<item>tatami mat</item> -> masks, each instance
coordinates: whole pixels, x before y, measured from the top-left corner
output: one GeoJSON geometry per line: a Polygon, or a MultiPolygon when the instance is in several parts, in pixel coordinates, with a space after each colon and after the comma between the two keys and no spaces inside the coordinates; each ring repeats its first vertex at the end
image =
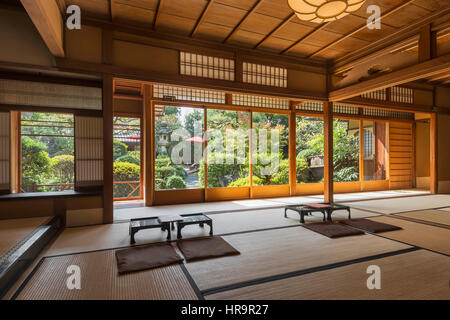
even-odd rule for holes
{"type": "MultiPolygon", "coordinates": [[[[90,251],[95,250],[125,247],[130,245],[129,228],[129,223],[118,223],[110,225],[105,225],[70,228],[64,230],[53,244],[46,255],[55,255],[90,251]]],[[[288,218],[284,218],[284,209],[278,208],[274,209],[256,210],[218,214],[211,214],[210,216],[213,220],[214,234],[223,234],[271,228],[275,228],[299,225],[299,215],[294,212],[289,212],[288,218]]],[[[166,241],[166,233],[158,229],[140,230],[135,236],[137,245],[141,244],[166,241]]],[[[201,228],[197,225],[192,225],[184,227],[182,231],[183,238],[205,236],[209,235],[209,225],[201,228]]],[[[361,218],[375,216],[375,214],[357,210],[352,210],[352,216],[355,218],[361,218]]],[[[322,220],[322,214],[315,214],[304,218],[309,222],[317,222],[322,220]]],[[[336,212],[333,216],[334,220],[348,219],[346,212],[336,212]]],[[[172,238],[176,239],[177,233],[175,229],[172,233],[172,238]]]]}
{"type": "Polygon", "coordinates": [[[22,241],[40,226],[48,222],[52,217],[38,217],[36,218],[14,219],[4,220],[0,220],[0,258],[2,257],[22,241]]]}
{"type": "Polygon", "coordinates": [[[242,288],[206,296],[206,299],[278,299],[289,300],[316,299],[320,300],[335,299],[384,299],[388,300],[403,299],[449,299],[449,283],[450,261],[447,257],[423,250],[421,250],[384,258],[304,275],[242,288]],[[371,265],[379,266],[381,270],[381,290],[369,290],[366,285],[369,275],[366,268],[371,265]]]}
{"type": "Polygon", "coordinates": [[[402,216],[404,217],[416,219],[429,222],[450,226],[450,212],[448,212],[441,210],[425,210],[423,211],[415,211],[407,213],[398,214],[398,216],[402,216]]]}
{"type": "Polygon", "coordinates": [[[410,211],[421,210],[425,210],[438,208],[448,206],[450,206],[450,195],[429,195],[423,196],[390,199],[378,200],[374,200],[357,202],[343,203],[355,208],[365,210],[369,210],[387,214],[397,213],[410,211]]]}
{"type": "Polygon", "coordinates": [[[201,290],[209,289],[238,282],[274,275],[327,264],[409,248],[407,245],[370,235],[365,235],[334,239],[330,239],[307,229],[299,227],[235,235],[224,237],[233,247],[240,251],[242,255],[210,260],[188,263],[187,268],[201,290]]]}
{"type": "Polygon", "coordinates": [[[369,219],[380,222],[398,226],[403,228],[403,230],[394,231],[380,234],[384,237],[408,243],[409,244],[450,255],[450,230],[448,229],[432,226],[387,216],[382,216],[369,219]]]}
{"type": "Polygon", "coordinates": [[[118,299],[147,300],[197,299],[196,295],[180,266],[176,265],[118,276],[114,250],[98,252],[49,258],[44,260],[30,280],[18,294],[17,299],[24,300],[94,300],[103,299],[114,300],[118,299]],[[81,272],[81,290],[69,290],[66,284],[68,277],[67,268],[72,265],[80,266],[81,272]]]}

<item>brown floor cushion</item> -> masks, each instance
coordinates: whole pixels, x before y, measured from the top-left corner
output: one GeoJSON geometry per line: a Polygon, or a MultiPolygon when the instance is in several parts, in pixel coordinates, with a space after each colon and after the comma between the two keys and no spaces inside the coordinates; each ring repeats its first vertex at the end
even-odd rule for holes
{"type": "Polygon", "coordinates": [[[335,238],[365,234],[361,231],[342,224],[336,223],[310,223],[308,224],[303,224],[302,226],[310,230],[331,238],[335,238]]]}
{"type": "Polygon", "coordinates": [[[160,267],[182,262],[183,260],[171,245],[167,243],[156,244],[145,246],[134,247],[122,250],[115,251],[119,275],[120,274],[138,271],[160,267]]]}
{"type": "Polygon", "coordinates": [[[353,220],[341,221],[341,223],[373,233],[376,233],[392,231],[400,230],[403,228],[396,226],[387,224],[374,221],[366,219],[357,219],[353,220]]]}
{"type": "Polygon", "coordinates": [[[177,241],[178,247],[184,256],[186,261],[190,261],[203,259],[214,258],[232,255],[236,255],[241,254],[221,237],[205,237],[203,238],[185,239],[177,241]]]}

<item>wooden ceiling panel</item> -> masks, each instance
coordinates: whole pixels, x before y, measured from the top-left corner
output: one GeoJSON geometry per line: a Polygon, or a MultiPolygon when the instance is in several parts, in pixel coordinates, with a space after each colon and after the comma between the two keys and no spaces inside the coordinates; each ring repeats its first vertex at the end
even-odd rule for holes
{"type": "Polygon", "coordinates": [[[210,23],[205,22],[199,27],[199,31],[195,36],[202,39],[214,41],[221,42],[231,33],[232,29],[231,27],[228,27],[210,23]]]}
{"type": "Polygon", "coordinates": [[[109,7],[109,1],[107,0],[98,0],[94,1],[90,0],[71,0],[69,4],[78,5],[81,9],[82,13],[87,15],[88,16],[96,17],[97,18],[108,19],[110,18],[109,7]]]}
{"type": "Polygon", "coordinates": [[[162,9],[162,13],[175,16],[197,20],[201,14],[208,1],[204,0],[171,0],[167,1],[164,1],[162,9]],[[190,10],[186,10],[187,7],[190,10]]]}
{"type": "Polygon", "coordinates": [[[233,28],[240,22],[247,12],[246,10],[241,9],[229,6],[214,2],[211,7],[205,19],[205,22],[216,24],[233,28]]]}
{"type": "Polygon", "coordinates": [[[386,36],[387,36],[392,33],[397,29],[391,27],[384,24],[382,24],[380,29],[376,29],[370,30],[372,29],[365,28],[354,35],[356,38],[369,41],[374,41],[386,36]]]}
{"type": "Polygon", "coordinates": [[[418,6],[431,11],[435,11],[440,9],[450,4],[448,0],[415,0],[414,3],[414,5],[418,6]]]}
{"type": "Polygon", "coordinates": [[[264,36],[263,34],[253,33],[255,32],[250,32],[240,29],[229,41],[229,43],[235,45],[241,46],[247,48],[253,48],[264,36]]]}
{"type": "Polygon", "coordinates": [[[331,32],[324,30],[319,30],[306,39],[305,42],[314,44],[315,45],[321,47],[326,45],[338,39],[343,36],[340,34],[331,32]]]}
{"type": "Polygon", "coordinates": [[[153,22],[155,13],[153,10],[141,8],[137,10],[136,8],[129,5],[116,2],[114,5],[114,22],[123,22],[128,24],[137,25],[151,26],[153,22]]]}
{"type": "Polygon", "coordinates": [[[349,37],[343,41],[333,46],[333,49],[340,51],[346,51],[346,52],[355,50],[367,45],[370,44],[370,41],[360,40],[362,39],[351,37],[349,37]]]}
{"type": "Polygon", "coordinates": [[[292,13],[292,9],[288,6],[287,0],[264,0],[258,8],[257,13],[260,13],[269,16],[275,17],[279,19],[283,19],[292,13]]]}
{"type": "Polygon", "coordinates": [[[260,48],[267,51],[276,52],[278,53],[293,44],[294,41],[292,41],[277,37],[276,38],[275,36],[270,38],[266,41],[264,43],[260,48]]]}
{"type": "Polygon", "coordinates": [[[237,33],[243,30],[260,34],[263,36],[271,32],[281,21],[280,19],[267,16],[262,14],[254,13],[247,17],[247,18],[242,24],[240,29],[237,33]]]}
{"type": "Polygon", "coordinates": [[[289,51],[289,54],[296,54],[303,57],[309,56],[311,54],[320,49],[320,47],[313,44],[311,44],[307,42],[303,42],[297,45],[298,46],[293,47],[291,51],[289,51]]]}
{"type": "Polygon", "coordinates": [[[223,5],[240,9],[246,10],[246,11],[251,9],[254,4],[255,4],[256,0],[215,0],[215,2],[216,2],[223,5]]]}
{"type": "Polygon", "coordinates": [[[169,15],[162,12],[160,16],[160,21],[158,27],[158,31],[165,32],[175,32],[181,35],[188,36],[193,28],[195,24],[196,20],[172,15],[169,15]]]}
{"type": "MultiPolygon", "coordinates": [[[[308,33],[314,29],[309,26],[307,26],[302,24],[291,22],[289,22],[286,26],[282,28],[277,32],[275,36],[278,37],[289,40],[294,41],[296,41],[304,36],[308,33]]],[[[295,17],[292,19],[296,19],[295,17]]]]}
{"type": "Polygon", "coordinates": [[[145,9],[149,10],[156,11],[158,0],[109,0],[112,1],[113,6],[117,4],[122,5],[127,5],[131,7],[133,7],[137,9],[145,9]]]}
{"type": "Polygon", "coordinates": [[[409,5],[396,13],[384,18],[382,16],[382,22],[394,27],[400,28],[420,19],[429,14],[429,11],[420,7],[412,5],[409,5]]]}
{"type": "Polygon", "coordinates": [[[361,18],[357,16],[349,15],[341,19],[331,22],[328,26],[323,29],[332,32],[341,34],[345,34],[350,32],[354,30],[358,27],[362,25],[366,24],[366,19],[361,18]]]}

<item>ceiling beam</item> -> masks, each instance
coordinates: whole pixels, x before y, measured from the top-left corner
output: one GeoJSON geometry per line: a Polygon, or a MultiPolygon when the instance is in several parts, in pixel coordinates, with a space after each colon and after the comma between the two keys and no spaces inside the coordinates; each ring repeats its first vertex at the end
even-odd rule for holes
{"type": "Polygon", "coordinates": [[[206,15],[211,6],[214,2],[214,0],[209,0],[201,14],[196,23],[190,35],[192,37],[194,37],[198,31],[200,26],[203,22],[206,17],[206,15]]]}
{"type": "Polygon", "coordinates": [[[153,30],[156,30],[158,26],[160,20],[160,16],[162,9],[163,3],[164,5],[164,0],[158,0],[158,4],[157,5],[155,14],[152,27],[153,30]]]}
{"type": "MultiPolygon", "coordinates": [[[[308,57],[312,57],[317,55],[321,53],[326,50],[327,50],[343,41],[359,32],[363,30],[367,27],[366,23],[357,28],[345,34],[345,35],[338,39],[321,48],[308,56],[308,57]]],[[[390,15],[411,4],[414,0],[406,0],[406,1],[383,13],[376,21],[378,21],[389,16],[390,15]]]]}
{"type": "Polygon", "coordinates": [[[321,24],[317,27],[308,33],[298,40],[292,44],[287,48],[280,52],[282,53],[279,54],[284,54],[288,52],[294,48],[296,46],[314,34],[319,31],[323,29],[331,23],[332,22],[327,22],[322,24],[321,24]]]}
{"type": "Polygon", "coordinates": [[[59,57],[64,57],[63,34],[63,20],[61,15],[59,6],[55,0],[20,0],[23,6],[27,12],[48,48],[53,55],[59,57]]]}
{"type": "Polygon", "coordinates": [[[308,70],[314,72],[325,73],[326,63],[315,59],[305,59],[300,57],[290,56],[281,56],[276,53],[267,52],[259,50],[246,49],[235,45],[220,43],[202,39],[178,35],[174,33],[165,33],[149,30],[149,28],[128,25],[121,23],[112,23],[109,21],[96,19],[84,16],[81,24],[106,29],[111,29],[122,34],[115,37],[124,41],[137,41],[134,36],[140,36],[149,38],[145,40],[140,38],[139,42],[145,44],[162,46],[168,48],[178,50],[194,50],[204,52],[221,50],[228,53],[245,55],[247,58],[268,59],[276,61],[291,68],[300,68],[306,71],[308,70]]]}
{"type": "Polygon", "coordinates": [[[254,48],[255,49],[259,48],[260,46],[272,36],[287,24],[295,15],[295,13],[292,13],[287,17],[276,27],[259,42],[254,48]]]}
{"type": "Polygon", "coordinates": [[[365,62],[370,57],[377,54],[377,52],[382,50],[390,46],[395,45],[411,37],[417,36],[419,30],[426,25],[449,14],[450,12],[450,6],[448,6],[443,9],[439,10],[411,23],[386,36],[348,54],[342,57],[337,58],[332,68],[332,72],[334,73],[338,70],[344,70],[355,65],[357,63],[365,62]]]}
{"type": "Polygon", "coordinates": [[[362,94],[414,81],[420,79],[429,77],[446,72],[450,72],[450,54],[449,54],[407,67],[384,75],[342,88],[329,92],[329,101],[339,101],[361,95],[362,94]]]}
{"type": "Polygon", "coordinates": [[[228,42],[237,32],[241,27],[244,22],[250,15],[256,11],[262,2],[264,0],[257,0],[253,6],[244,16],[240,21],[233,29],[229,35],[227,36],[223,42],[224,43],[228,42]]]}

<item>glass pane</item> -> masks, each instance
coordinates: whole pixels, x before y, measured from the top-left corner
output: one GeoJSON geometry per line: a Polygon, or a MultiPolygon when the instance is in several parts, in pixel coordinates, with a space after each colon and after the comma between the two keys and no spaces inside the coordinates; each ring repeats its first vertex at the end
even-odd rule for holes
{"type": "Polygon", "coordinates": [[[386,180],[386,169],[387,157],[386,159],[387,136],[386,123],[382,122],[364,121],[363,141],[364,167],[363,165],[364,175],[364,180],[367,181],[386,180]]]}
{"type": "Polygon", "coordinates": [[[114,181],[114,199],[141,199],[141,127],[139,118],[114,117],[113,122],[113,141],[114,173],[113,177],[114,181]]]}
{"type": "Polygon", "coordinates": [[[284,185],[289,184],[289,115],[265,113],[255,113],[253,115],[252,147],[253,151],[252,159],[253,167],[253,186],[264,185],[284,185]]]}
{"type": "Polygon", "coordinates": [[[324,163],[323,132],[324,124],[322,118],[296,116],[296,169],[297,183],[301,184],[308,183],[316,183],[323,182],[324,172],[324,163]]]}
{"type": "MultiPolygon", "coordinates": [[[[208,143],[207,163],[208,173],[207,182],[208,188],[227,187],[236,187],[249,186],[249,112],[243,112],[208,109],[207,113],[208,143]]],[[[200,181],[203,182],[203,165],[200,169],[200,181]]]]}
{"type": "Polygon", "coordinates": [[[51,192],[69,190],[73,190],[74,186],[74,120],[72,115],[64,114],[21,112],[21,192],[51,192]]]}
{"type": "Polygon", "coordinates": [[[156,190],[187,189],[195,189],[202,188],[204,183],[200,178],[200,171],[204,170],[203,161],[203,154],[204,142],[203,135],[204,113],[203,109],[186,107],[164,106],[155,106],[155,176],[156,190]]]}
{"type": "Polygon", "coordinates": [[[334,122],[333,142],[334,164],[334,182],[352,182],[359,181],[359,155],[360,151],[359,144],[359,120],[345,120],[335,119],[334,122]]]}

